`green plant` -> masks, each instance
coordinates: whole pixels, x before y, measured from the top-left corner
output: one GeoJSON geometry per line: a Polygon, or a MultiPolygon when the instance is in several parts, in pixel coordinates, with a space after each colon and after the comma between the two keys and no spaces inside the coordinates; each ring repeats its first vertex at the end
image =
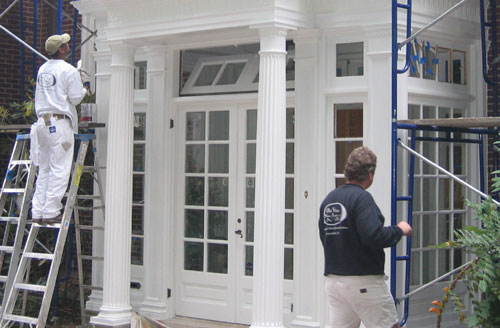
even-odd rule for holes
{"type": "MultiPolygon", "coordinates": [[[[470,327],[500,327],[500,212],[491,197],[476,204],[467,201],[468,206],[472,208],[480,225],[476,226],[469,226],[455,231],[455,240],[444,243],[435,247],[439,248],[462,247],[469,253],[473,254],[474,260],[462,269],[450,285],[445,288],[445,293],[442,299],[433,301],[433,306],[428,310],[437,314],[437,327],[440,327],[442,312],[446,303],[452,301],[459,316],[459,321],[464,322],[470,327]],[[463,280],[472,299],[473,310],[466,318],[463,300],[453,291],[459,278],[463,280]]],[[[500,171],[495,171],[492,180],[493,193],[498,193],[500,189],[500,171]]]]}

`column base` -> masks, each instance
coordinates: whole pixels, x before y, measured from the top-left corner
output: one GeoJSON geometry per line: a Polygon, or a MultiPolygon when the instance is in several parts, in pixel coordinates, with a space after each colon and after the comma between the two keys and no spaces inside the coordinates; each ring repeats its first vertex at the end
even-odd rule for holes
{"type": "Polygon", "coordinates": [[[253,324],[249,327],[252,328],[270,328],[268,327],[277,328],[285,328],[285,326],[283,325],[278,326],[272,325],[264,326],[266,325],[253,325],[253,324]]]}
{"type": "Polygon", "coordinates": [[[90,324],[101,326],[109,326],[113,327],[131,325],[132,308],[130,307],[122,308],[124,307],[101,307],[100,312],[97,316],[91,317],[90,324]]]}
{"type": "Polygon", "coordinates": [[[138,312],[147,318],[149,318],[157,320],[165,320],[171,318],[171,316],[168,311],[167,306],[165,303],[161,303],[151,302],[146,301],[142,303],[140,308],[138,312]]]}

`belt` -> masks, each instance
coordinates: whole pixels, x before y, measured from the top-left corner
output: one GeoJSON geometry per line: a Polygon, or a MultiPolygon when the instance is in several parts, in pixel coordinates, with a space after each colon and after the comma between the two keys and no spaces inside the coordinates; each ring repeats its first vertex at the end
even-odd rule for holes
{"type": "Polygon", "coordinates": [[[58,119],[56,120],[63,119],[70,119],[69,116],[68,116],[64,114],[49,113],[45,113],[40,115],[44,118],[48,118],[52,117],[58,119]]]}

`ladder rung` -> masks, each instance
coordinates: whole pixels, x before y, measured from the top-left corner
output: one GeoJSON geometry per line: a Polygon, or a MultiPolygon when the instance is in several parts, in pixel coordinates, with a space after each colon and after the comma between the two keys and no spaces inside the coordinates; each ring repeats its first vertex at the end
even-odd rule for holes
{"type": "Polygon", "coordinates": [[[28,165],[32,163],[31,160],[13,160],[9,163],[12,165],[28,165]]]}
{"type": "Polygon", "coordinates": [[[23,255],[25,257],[35,259],[53,260],[54,258],[54,254],[46,253],[25,252],[24,252],[23,255]]]}
{"type": "Polygon", "coordinates": [[[19,217],[6,217],[2,216],[1,218],[0,216],[0,222],[13,222],[17,223],[19,221],[19,217]]]}
{"type": "Polygon", "coordinates": [[[1,191],[4,193],[24,193],[25,191],[25,189],[23,188],[5,188],[1,191]]]}
{"type": "Polygon", "coordinates": [[[94,290],[98,290],[102,291],[103,289],[103,287],[99,286],[86,285],[82,285],[82,288],[87,289],[94,290]]]}
{"type": "Polygon", "coordinates": [[[6,282],[8,277],[4,275],[0,275],[0,283],[4,283],[6,282]]]}
{"type": "Polygon", "coordinates": [[[81,255],[81,259],[84,260],[102,260],[100,261],[104,260],[104,257],[100,256],[95,256],[85,255],[81,255]]]}
{"type": "Polygon", "coordinates": [[[86,200],[101,199],[101,197],[97,195],[76,195],[76,197],[77,199],[86,200]]]}
{"type": "Polygon", "coordinates": [[[102,226],[93,226],[85,225],[81,225],[80,224],[79,229],[84,230],[104,230],[104,227],[102,226]]]}
{"type": "Polygon", "coordinates": [[[74,209],[81,210],[86,210],[88,211],[93,210],[97,210],[102,209],[105,207],[103,206],[75,206],[74,209]]]}
{"type": "Polygon", "coordinates": [[[5,321],[21,322],[29,324],[38,325],[38,320],[39,319],[30,317],[24,316],[14,315],[8,314],[4,314],[3,319],[5,321]]]}
{"type": "Polygon", "coordinates": [[[38,292],[45,292],[47,288],[45,287],[47,286],[31,284],[21,283],[16,283],[15,286],[15,288],[23,290],[26,290],[38,292]]]}
{"type": "Polygon", "coordinates": [[[59,228],[61,227],[61,223],[44,224],[40,224],[36,223],[34,225],[38,227],[47,228],[59,228]]]}
{"type": "Polygon", "coordinates": [[[14,248],[13,246],[0,246],[0,251],[4,252],[11,253],[13,252],[14,248]]]}

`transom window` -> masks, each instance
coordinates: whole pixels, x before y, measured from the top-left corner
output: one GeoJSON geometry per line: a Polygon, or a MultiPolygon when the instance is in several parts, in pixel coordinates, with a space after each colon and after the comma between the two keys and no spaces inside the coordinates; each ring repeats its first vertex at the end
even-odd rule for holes
{"type": "Polygon", "coordinates": [[[411,56],[409,73],[411,77],[415,77],[442,82],[457,84],[466,84],[466,52],[464,51],[433,45],[428,41],[421,42],[415,41],[411,45],[411,56]]]}
{"type": "MultiPolygon", "coordinates": [[[[181,51],[181,59],[180,96],[191,95],[252,92],[258,91],[259,73],[259,44],[245,44],[232,46],[187,50],[181,51]]],[[[287,89],[294,89],[295,70],[294,57],[294,44],[290,40],[287,45],[286,73],[287,89]]]]}

